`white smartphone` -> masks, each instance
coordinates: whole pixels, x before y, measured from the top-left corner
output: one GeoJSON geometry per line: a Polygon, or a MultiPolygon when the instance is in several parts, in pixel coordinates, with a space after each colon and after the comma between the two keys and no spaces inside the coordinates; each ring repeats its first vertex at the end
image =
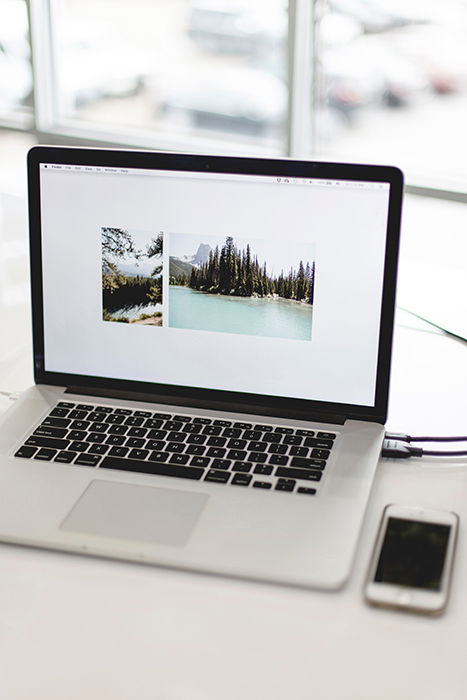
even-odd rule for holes
{"type": "Polygon", "coordinates": [[[365,598],[371,604],[423,613],[440,614],[446,607],[449,591],[459,520],[458,516],[452,512],[405,506],[389,505],[384,510],[365,585],[365,598]]]}

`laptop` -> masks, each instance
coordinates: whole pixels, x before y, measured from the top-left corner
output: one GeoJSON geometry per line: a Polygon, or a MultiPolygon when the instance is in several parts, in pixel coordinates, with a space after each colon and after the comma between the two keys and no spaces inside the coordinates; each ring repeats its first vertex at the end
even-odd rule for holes
{"type": "Polygon", "coordinates": [[[7,542],[304,587],[338,589],[348,578],[380,454],[387,408],[403,176],[397,168],[300,161],[38,146],[28,154],[29,213],[35,384],[17,400],[0,424],[0,540],[7,542]]]}

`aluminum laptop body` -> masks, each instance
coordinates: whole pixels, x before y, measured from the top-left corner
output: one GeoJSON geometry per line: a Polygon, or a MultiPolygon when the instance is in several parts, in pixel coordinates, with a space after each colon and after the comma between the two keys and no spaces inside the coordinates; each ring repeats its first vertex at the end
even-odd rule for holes
{"type": "Polygon", "coordinates": [[[403,176],[396,168],[297,161],[35,146],[28,156],[30,238],[35,385],[22,395],[0,423],[0,540],[7,542],[307,587],[337,589],[348,578],[380,453],[387,408],[403,176]]]}

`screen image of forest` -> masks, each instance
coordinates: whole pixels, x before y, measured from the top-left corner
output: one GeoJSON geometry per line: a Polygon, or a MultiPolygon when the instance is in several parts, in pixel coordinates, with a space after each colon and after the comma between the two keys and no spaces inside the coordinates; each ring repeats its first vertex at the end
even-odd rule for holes
{"type": "Polygon", "coordinates": [[[101,227],[102,278],[102,317],[104,321],[156,326],[162,326],[163,321],[162,306],[163,298],[162,275],[163,233],[154,234],[138,231],[133,231],[122,228],[101,227]]]}
{"type": "Polygon", "coordinates": [[[216,239],[205,237],[201,239],[183,234],[170,234],[169,291],[169,326],[174,327],[306,340],[311,340],[311,332],[316,266],[309,250],[275,242],[238,240],[233,236],[216,239]]]}

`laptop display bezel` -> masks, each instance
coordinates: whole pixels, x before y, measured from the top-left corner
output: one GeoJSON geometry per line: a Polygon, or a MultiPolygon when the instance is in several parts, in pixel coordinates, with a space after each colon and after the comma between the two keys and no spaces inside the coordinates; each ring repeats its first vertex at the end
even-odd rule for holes
{"type": "Polygon", "coordinates": [[[77,392],[117,396],[148,401],[155,401],[218,410],[254,413],[307,420],[315,419],[338,423],[350,418],[385,423],[387,413],[398,257],[403,180],[401,170],[391,166],[362,165],[281,159],[200,155],[158,152],[84,148],[36,146],[28,153],[28,180],[34,376],[37,384],[71,387],[77,392]],[[52,372],[45,369],[42,264],[40,174],[40,163],[55,163],[124,168],[211,172],[253,175],[334,179],[389,183],[390,189],[378,353],[374,405],[366,406],[208,389],[116,379],[104,377],[52,372]]]}

